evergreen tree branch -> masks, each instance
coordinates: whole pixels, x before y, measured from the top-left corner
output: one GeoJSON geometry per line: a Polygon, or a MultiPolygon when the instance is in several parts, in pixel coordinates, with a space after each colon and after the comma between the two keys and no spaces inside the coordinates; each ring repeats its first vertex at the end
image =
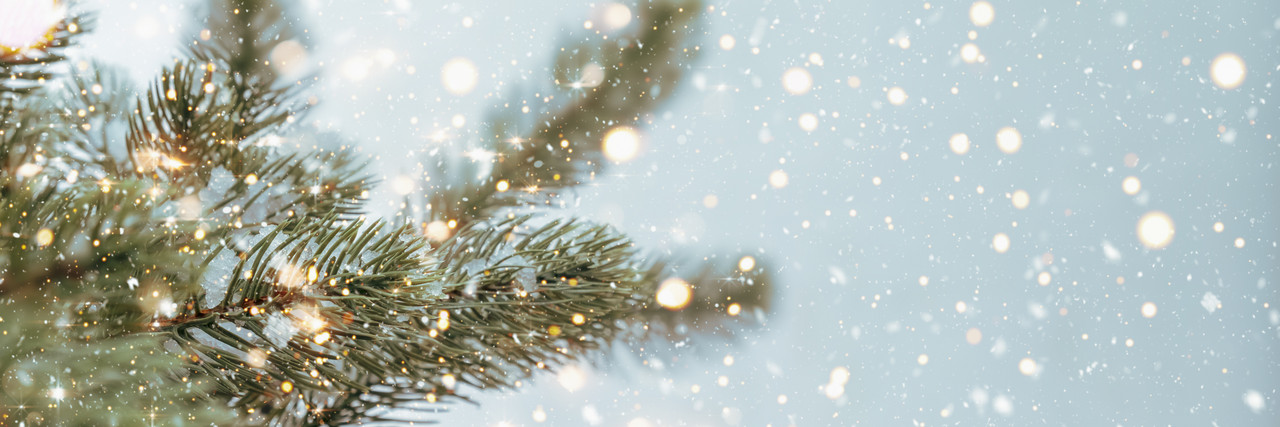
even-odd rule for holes
{"type": "Polygon", "coordinates": [[[494,156],[484,179],[473,180],[477,170],[465,167],[458,171],[450,170],[459,166],[441,162],[428,186],[434,190],[428,199],[430,220],[455,221],[461,225],[491,215],[498,209],[518,204],[526,200],[521,191],[500,191],[497,183],[505,181],[508,188],[532,193],[562,189],[588,182],[603,168],[605,161],[601,148],[606,131],[619,126],[636,125],[674,93],[674,88],[698,49],[689,40],[696,30],[701,8],[700,1],[653,1],[642,3],[636,32],[615,41],[588,42],[561,49],[556,66],[557,83],[563,101],[557,110],[540,115],[533,123],[523,123],[514,102],[491,116],[483,145],[494,156]],[[598,81],[586,82],[582,80],[597,78],[585,74],[603,72],[598,81]]]}

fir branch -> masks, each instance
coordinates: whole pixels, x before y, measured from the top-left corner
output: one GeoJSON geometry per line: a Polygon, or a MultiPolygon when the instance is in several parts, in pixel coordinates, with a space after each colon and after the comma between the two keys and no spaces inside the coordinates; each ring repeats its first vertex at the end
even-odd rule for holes
{"type": "Polygon", "coordinates": [[[128,165],[116,157],[122,153],[125,127],[120,124],[120,119],[132,113],[131,109],[133,86],[122,70],[96,61],[88,61],[71,74],[58,102],[60,120],[70,125],[66,140],[69,147],[63,151],[83,166],[81,174],[94,175],[99,177],[127,175],[128,165]]]}
{"type": "Polygon", "coordinates": [[[130,130],[126,140],[135,171],[142,173],[152,173],[171,180],[183,180],[194,177],[190,183],[201,186],[208,180],[213,168],[221,165],[234,166],[244,157],[253,158],[255,153],[248,147],[241,148],[243,141],[232,134],[234,118],[233,106],[224,95],[220,100],[214,65],[185,61],[165,70],[159,80],[154,82],[144,98],[137,101],[137,113],[130,122],[130,130]]]}
{"type": "Polygon", "coordinates": [[[629,316],[640,303],[634,297],[641,276],[633,264],[634,245],[608,227],[556,221],[532,228],[527,217],[490,224],[480,224],[461,231],[455,240],[434,252],[442,254],[440,267],[445,273],[445,298],[428,306],[431,322],[425,339],[419,336],[414,357],[398,364],[408,373],[423,372],[429,376],[403,375],[392,378],[370,378],[369,391],[340,400],[333,411],[324,413],[326,422],[355,423],[369,421],[405,420],[402,410],[418,409],[423,399],[431,403],[460,396],[463,384],[475,389],[512,388],[538,371],[549,370],[589,357],[612,342],[624,331],[616,323],[629,316]]]}
{"type": "Polygon", "coordinates": [[[128,424],[156,421],[209,423],[226,421],[231,413],[207,406],[208,384],[191,380],[180,361],[165,354],[158,339],[146,333],[148,323],[172,308],[171,300],[193,292],[194,273],[180,266],[199,246],[179,236],[189,236],[189,227],[164,227],[151,221],[157,204],[147,182],[133,181],[67,183],[41,174],[24,178],[0,172],[0,231],[0,330],[0,399],[7,420],[65,425],[128,424]]]}
{"type": "Polygon", "coordinates": [[[277,55],[276,64],[270,64],[277,48],[284,44],[290,50],[304,51],[305,47],[299,40],[293,27],[287,19],[285,8],[280,2],[268,0],[214,0],[211,5],[205,28],[189,50],[190,57],[227,71],[226,85],[232,98],[236,119],[231,130],[233,138],[244,138],[279,124],[304,112],[307,105],[299,100],[301,91],[305,88],[304,81],[284,82],[277,69],[283,66],[295,67],[302,64],[287,64],[293,60],[289,55],[277,55]]]}
{"type": "Polygon", "coordinates": [[[748,255],[732,258],[703,258],[701,263],[687,262],[688,256],[654,256],[645,273],[646,293],[656,295],[663,284],[672,279],[687,283],[693,292],[688,305],[676,310],[662,306],[649,299],[637,317],[648,326],[651,333],[666,334],[672,338],[688,336],[694,333],[706,333],[731,337],[734,332],[727,329],[735,324],[762,323],[773,302],[773,282],[767,262],[748,255]],[[742,322],[732,322],[727,319],[736,318],[742,322]],[[742,261],[749,257],[749,264],[742,261]]]}
{"type": "Polygon", "coordinates": [[[607,130],[620,126],[634,126],[673,94],[675,86],[698,49],[688,40],[696,30],[702,4],[697,1],[654,1],[641,8],[636,32],[615,42],[589,42],[561,49],[556,69],[559,98],[566,98],[557,110],[540,115],[534,123],[521,123],[520,114],[505,108],[491,115],[483,146],[495,156],[485,178],[477,181],[469,179],[477,174],[475,169],[463,167],[461,171],[448,170],[449,165],[441,162],[427,188],[435,189],[428,199],[430,220],[453,221],[462,224],[491,215],[498,209],[518,204],[525,199],[519,191],[500,190],[498,182],[505,182],[505,188],[536,193],[567,188],[587,182],[604,167],[602,142],[607,130]],[[582,76],[572,80],[568,76],[582,74],[588,67],[598,67],[602,75],[594,87],[583,87],[582,76]]]}

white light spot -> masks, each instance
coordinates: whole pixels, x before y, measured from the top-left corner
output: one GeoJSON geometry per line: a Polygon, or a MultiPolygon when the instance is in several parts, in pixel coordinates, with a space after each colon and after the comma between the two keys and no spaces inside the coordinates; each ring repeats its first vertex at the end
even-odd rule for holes
{"type": "Polygon", "coordinates": [[[1125,194],[1132,195],[1136,195],[1141,189],[1141,182],[1138,178],[1133,176],[1125,177],[1122,183],[1122,189],[1125,194]]]}
{"type": "Polygon", "coordinates": [[[1012,154],[1017,152],[1020,150],[1023,140],[1021,133],[1016,128],[1010,127],[1004,127],[999,129],[996,135],[997,145],[1000,150],[1007,154],[1012,154]]]}
{"type": "Polygon", "coordinates": [[[888,102],[893,105],[898,106],[903,105],[906,101],[908,97],[904,89],[895,86],[889,89],[886,94],[888,102]]]}
{"type": "Polygon", "coordinates": [[[1023,358],[1019,361],[1018,366],[1019,372],[1026,376],[1030,376],[1034,375],[1038,373],[1039,369],[1037,362],[1030,358],[1023,358]]]}
{"type": "Polygon", "coordinates": [[[1011,197],[1011,202],[1015,208],[1021,210],[1027,208],[1029,205],[1029,194],[1024,190],[1016,190],[1011,197]]]}
{"type": "Polygon", "coordinates": [[[960,54],[963,61],[967,63],[974,63],[979,61],[981,51],[975,43],[967,43],[961,47],[960,54]]]}
{"type": "Polygon", "coordinates": [[[719,47],[724,50],[728,51],[733,49],[736,45],[736,39],[731,35],[725,34],[720,37],[719,42],[719,47]]]}
{"type": "Polygon", "coordinates": [[[612,3],[604,6],[601,15],[601,20],[607,29],[612,30],[617,30],[626,27],[632,20],[632,13],[629,7],[623,4],[617,3],[612,3]]]}
{"type": "Polygon", "coordinates": [[[1223,89],[1234,89],[1240,86],[1245,79],[1247,72],[1246,65],[1241,57],[1233,53],[1224,53],[1217,56],[1212,62],[1210,71],[1213,82],[1219,87],[1223,89]]]}
{"type": "Polygon", "coordinates": [[[803,68],[797,67],[788,69],[784,73],[782,79],[784,89],[789,93],[793,95],[801,95],[810,91],[812,87],[813,81],[811,74],[803,68]]]}
{"type": "Polygon", "coordinates": [[[1010,237],[1004,233],[997,233],[993,238],[992,242],[992,246],[996,252],[1001,253],[1005,253],[1010,249],[1011,243],[1010,237]]]}
{"type": "Polygon", "coordinates": [[[774,188],[782,188],[787,186],[789,182],[789,178],[787,173],[782,170],[774,170],[769,176],[769,181],[770,185],[774,188]]]}
{"type": "Polygon", "coordinates": [[[413,177],[402,175],[394,178],[392,182],[392,185],[394,192],[400,195],[407,195],[414,191],[415,185],[413,177]]]}
{"type": "Polygon", "coordinates": [[[363,57],[354,57],[344,61],[341,70],[341,74],[347,79],[354,82],[367,78],[372,64],[369,60],[363,57]]]}
{"type": "Polygon", "coordinates": [[[818,124],[818,118],[814,114],[808,113],[804,113],[798,118],[797,122],[801,129],[807,132],[812,132],[817,128],[818,124]]]}
{"type": "Polygon", "coordinates": [[[1256,390],[1250,389],[1245,392],[1243,399],[1247,407],[1254,413],[1261,413],[1265,408],[1265,398],[1261,393],[1256,390]]]}
{"type": "Polygon", "coordinates": [[[582,388],[586,382],[586,375],[578,366],[570,365],[561,369],[557,376],[558,383],[567,390],[572,392],[582,388]]]}
{"type": "Polygon", "coordinates": [[[968,153],[971,146],[971,142],[968,136],[963,133],[956,133],[950,137],[949,142],[950,149],[957,155],[964,155],[968,153]]]}
{"type": "Polygon", "coordinates": [[[1165,213],[1158,211],[1151,211],[1141,217],[1138,222],[1137,228],[1137,232],[1139,239],[1143,245],[1151,249],[1161,249],[1169,245],[1174,237],[1175,229],[1172,219],[1165,213]]]}
{"type": "Polygon", "coordinates": [[[633,159],[638,155],[640,148],[640,135],[635,129],[625,126],[620,126],[609,131],[606,135],[603,142],[603,150],[606,157],[610,160],[616,162],[625,162],[633,159]]]}
{"type": "Polygon", "coordinates": [[[478,82],[479,75],[478,70],[472,61],[463,57],[458,57],[450,60],[444,64],[441,71],[442,81],[447,91],[455,95],[464,95],[470,92],[474,89],[478,82]]]}
{"type": "Polygon", "coordinates": [[[673,311],[678,311],[684,309],[690,302],[692,298],[693,292],[691,285],[682,279],[678,278],[668,278],[661,283],[655,297],[658,304],[664,308],[673,311]]]}
{"type": "Polygon", "coordinates": [[[1143,317],[1148,318],[1153,318],[1157,313],[1157,307],[1154,303],[1150,302],[1145,302],[1141,307],[1141,313],[1143,317]]]}
{"type": "Polygon", "coordinates": [[[979,27],[985,27],[990,25],[994,19],[994,9],[991,3],[984,1],[978,1],[973,3],[969,11],[969,16],[972,23],[979,27]]]}

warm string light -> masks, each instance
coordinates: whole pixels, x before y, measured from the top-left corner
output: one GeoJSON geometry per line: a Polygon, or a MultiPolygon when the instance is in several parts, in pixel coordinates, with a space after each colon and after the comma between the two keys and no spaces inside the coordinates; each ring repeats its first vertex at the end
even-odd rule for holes
{"type": "Polygon", "coordinates": [[[664,308],[673,311],[678,311],[682,310],[688,306],[692,298],[693,293],[692,286],[684,280],[679,278],[668,278],[660,284],[655,297],[658,304],[664,308]]]}
{"type": "Polygon", "coordinates": [[[621,126],[611,129],[605,136],[603,142],[603,150],[604,154],[609,160],[620,163],[632,160],[638,155],[640,149],[641,141],[639,133],[633,128],[626,126],[621,126]]]}

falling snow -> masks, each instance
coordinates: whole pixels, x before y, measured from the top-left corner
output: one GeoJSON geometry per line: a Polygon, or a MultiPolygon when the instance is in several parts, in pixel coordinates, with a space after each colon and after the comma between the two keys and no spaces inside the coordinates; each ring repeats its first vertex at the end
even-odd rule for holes
{"type": "MultiPolygon", "coordinates": [[[[1278,425],[1280,324],[1277,295],[1280,175],[1275,77],[1280,63],[1280,2],[1174,2],[1149,5],[1109,2],[711,2],[704,3],[697,52],[672,102],[595,137],[608,168],[547,204],[568,213],[614,224],[640,243],[696,258],[726,248],[752,254],[751,268],[769,268],[779,286],[764,326],[732,341],[694,336],[668,348],[616,348],[618,368],[577,367],[537,377],[511,392],[473,395],[481,406],[456,406],[440,420],[457,425],[1123,425],[1278,425]]],[[[612,83],[611,63],[582,67],[571,82],[551,81],[551,57],[566,40],[622,44],[648,2],[465,2],[429,4],[400,0],[364,3],[297,1],[312,30],[306,43],[293,42],[272,55],[282,71],[315,72],[318,103],[301,126],[352,135],[384,185],[372,190],[370,216],[393,217],[432,155],[492,135],[484,123],[493,110],[542,119],[542,98],[586,93],[612,83]]],[[[124,7],[97,0],[99,29],[85,46],[105,58],[132,58],[128,71],[140,79],[162,66],[180,46],[162,43],[187,13],[161,1],[141,0],[124,7]]],[[[515,280],[526,292],[536,288],[534,267],[505,245],[495,255],[460,266],[471,277],[496,267],[515,269],[515,280]]],[[[218,168],[209,185],[164,208],[167,215],[189,220],[239,179],[218,168]]],[[[225,250],[205,267],[206,308],[222,298],[239,258],[225,250]]],[[[271,312],[263,337],[280,349],[300,332],[292,318],[271,312]]],[[[657,298],[668,309],[689,304],[688,282],[668,282],[657,298]]],[[[485,165],[501,159],[492,151],[470,150],[468,159],[485,165]]],[[[454,226],[439,222],[424,225],[428,236],[447,236],[454,226]]],[[[262,221],[275,212],[246,212],[246,221],[262,221]]],[[[523,190],[525,183],[503,182],[498,191],[523,190]]],[[[233,234],[245,248],[254,235],[233,234]]],[[[288,134],[262,144],[290,144],[288,134]]]]}

